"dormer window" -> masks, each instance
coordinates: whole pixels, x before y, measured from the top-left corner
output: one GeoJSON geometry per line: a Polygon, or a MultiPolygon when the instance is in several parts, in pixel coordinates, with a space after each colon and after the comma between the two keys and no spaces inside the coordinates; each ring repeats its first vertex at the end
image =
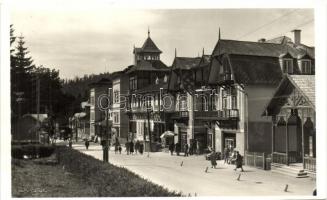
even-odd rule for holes
{"type": "Polygon", "coordinates": [[[283,65],[282,67],[283,73],[293,74],[293,60],[291,59],[285,59],[284,57],[283,61],[283,65]]]}
{"type": "Polygon", "coordinates": [[[311,74],[311,61],[309,60],[302,60],[301,63],[301,68],[302,74],[311,74]]]}

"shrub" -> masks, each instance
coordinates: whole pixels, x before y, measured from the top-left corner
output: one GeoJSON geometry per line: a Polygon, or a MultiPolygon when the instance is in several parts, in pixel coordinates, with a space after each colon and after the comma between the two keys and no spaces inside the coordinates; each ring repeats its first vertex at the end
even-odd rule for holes
{"type": "Polygon", "coordinates": [[[12,156],[13,158],[22,159],[26,156],[30,158],[44,157],[48,157],[49,156],[53,153],[55,149],[54,146],[49,145],[37,144],[29,144],[25,145],[13,145],[11,150],[12,156]]]}
{"type": "Polygon", "coordinates": [[[167,196],[181,196],[181,194],[176,192],[171,192],[161,186],[155,184],[140,177],[134,173],[129,171],[124,168],[117,167],[108,163],[105,163],[90,156],[83,154],[76,150],[61,146],[58,150],[60,162],[69,171],[74,174],[79,174],[89,183],[93,190],[97,192],[98,196],[123,197],[158,196],[166,197],[167,196]]]}

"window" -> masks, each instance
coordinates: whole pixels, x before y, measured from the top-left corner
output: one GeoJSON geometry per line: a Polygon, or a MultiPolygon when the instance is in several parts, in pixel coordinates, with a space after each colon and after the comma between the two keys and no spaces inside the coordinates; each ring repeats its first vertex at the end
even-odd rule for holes
{"type": "Polygon", "coordinates": [[[114,123],[119,123],[119,113],[113,113],[114,117],[114,123]]]}
{"type": "Polygon", "coordinates": [[[94,122],[95,118],[95,114],[94,110],[91,110],[90,115],[91,120],[93,120],[94,122]]]}
{"type": "Polygon", "coordinates": [[[114,91],[114,103],[118,103],[119,101],[119,91],[114,91]]]}
{"type": "Polygon", "coordinates": [[[311,74],[311,61],[309,60],[304,60],[301,62],[302,70],[302,74],[311,74]]]}
{"type": "Polygon", "coordinates": [[[227,94],[226,90],[223,90],[222,93],[222,109],[227,109],[227,94]]]}
{"type": "Polygon", "coordinates": [[[232,96],[232,109],[237,109],[237,97],[236,96],[232,96]]]}
{"type": "Polygon", "coordinates": [[[283,68],[283,73],[293,74],[293,60],[291,59],[283,59],[283,66],[282,70],[283,68]]]}
{"type": "Polygon", "coordinates": [[[137,88],[137,81],[136,77],[130,77],[130,81],[129,86],[131,90],[136,90],[137,88]]]}

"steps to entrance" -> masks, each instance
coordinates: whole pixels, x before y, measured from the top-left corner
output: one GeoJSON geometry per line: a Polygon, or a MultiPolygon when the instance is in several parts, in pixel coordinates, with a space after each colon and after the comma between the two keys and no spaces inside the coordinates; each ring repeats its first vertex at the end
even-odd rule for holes
{"type": "Polygon", "coordinates": [[[294,177],[299,178],[305,178],[309,177],[307,172],[303,169],[303,167],[297,164],[293,165],[291,164],[288,166],[283,164],[273,163],[271,165],[271,171],[275,173],[277,173],[294,177]]]}

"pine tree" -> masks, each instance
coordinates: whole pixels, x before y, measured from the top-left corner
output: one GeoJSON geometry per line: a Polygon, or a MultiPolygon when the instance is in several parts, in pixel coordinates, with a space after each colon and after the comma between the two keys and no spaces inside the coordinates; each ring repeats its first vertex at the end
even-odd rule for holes
{"type": "Polygon", "coordinates": [[[27,56],[29,52],[25,46],[24,36],[20,36],[19,38],[18,36],[18,45],[16,46],[13,63],[12,66],[12,77],[13,77],[12,81],[13,81],[15,85],[14,92],[23,92],[23,97],[25,101],[22,107],[22,114],[29,112],[30,112],[31,105],[32,91],[33,84],[32,83],[31,71],[34,67],[32,58],[27,56]]]}

